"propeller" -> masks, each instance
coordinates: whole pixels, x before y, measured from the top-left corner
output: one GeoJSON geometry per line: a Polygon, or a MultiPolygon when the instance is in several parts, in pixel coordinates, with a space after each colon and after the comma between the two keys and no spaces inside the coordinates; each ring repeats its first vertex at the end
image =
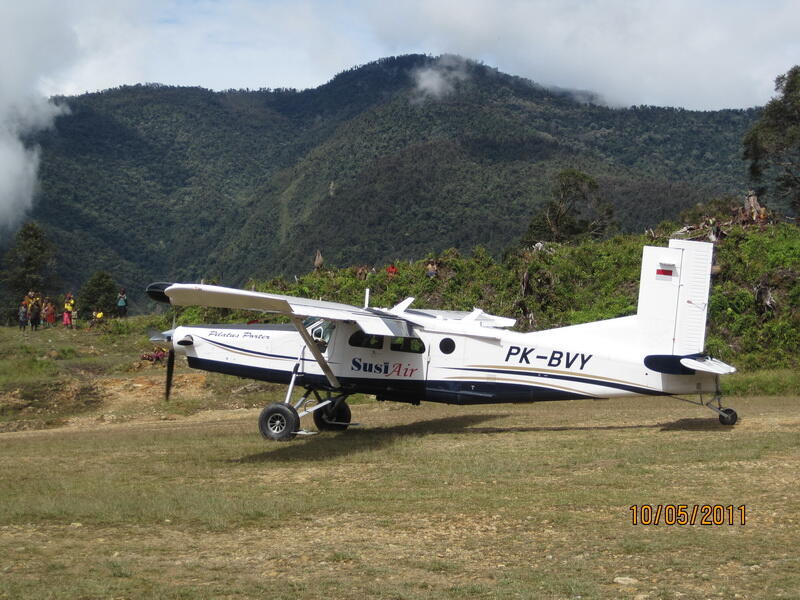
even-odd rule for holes
{"type": "Polygon", "coordinates": [[[166,373],[165,396],[165,401],[168,402],[170,398],[170,395],[174,370],[175,354],[174,350],[171,347],[167,356],[166,373]]]}
{"type": "MultiPolygon", "coordinates": [[[[165,401],[169,402],[174,372],[175,354],[172,344],[172,335],[175,328],[175,322],[176,316],[173,311],[173,325],[172,330],[151,335],[150,340],[155,343],[162,342],[170,343],[170,348],[167,355],[165,393],[165,401]]],[[[172,284],[168,282],[156,282],[149,285],[146,289],[147,295],[154,301],[170,304],[169,298],[164,291],[172,284]]]]}

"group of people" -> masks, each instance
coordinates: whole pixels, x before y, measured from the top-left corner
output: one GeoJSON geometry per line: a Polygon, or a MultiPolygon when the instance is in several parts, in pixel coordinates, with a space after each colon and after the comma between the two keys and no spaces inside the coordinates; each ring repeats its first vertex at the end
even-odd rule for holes
{"type": "MultiPolygon", "coordinates": [[[[32,332],[38,330],[40,326],[45,327],[54,327],[59,316],[55,302],[48,297],[44,297],[38,292],[31,290],[25,296],[18,307],[18,322],[20,331],[25,331],[30,324],[32,332]]],[[[76,300],[71,291],[65,295],[61,316],[63,327],[74,329],[77,316],[76,300]]],[[[127,317],[128,302],[125,289],[121,289],[117,296],[116,311],[118,317],[127,317]]],[[[89,323],[89,329],[104,320],[105,314],[102,309],[98,308],[92,311],[92,317],[89,323]]]]}
{"type": "MultiPolygon", "coordinates": [[[[353,267],[356,277],[360,280],[365,280],[369,277],[378,273],[374,267],[370,269],[367,265],[362,265],[357,267],[353,267]]],[[[438,261],[432,259],[427,261],[425,268],[425,273],[428,278],[436,278],[439,274],[439,261],[438,261]]],[[[395,264],[396,263],[391,263],[386,267],[386,271],[388,279],[392,279],[397,275],[399,270],[395,264]]]]}
{"type": "Polygon", "coordinates": [[[18,320],[20,330],[25,330],[29,324],[31,329],[35,331],[41,326],[46,327],[51,327],[55,326],[57,314],[56,307],[53,301],[49,297],[44,297],[38,292],[31,290],[25,296],[21,302],[18,309],[18,320]]]}

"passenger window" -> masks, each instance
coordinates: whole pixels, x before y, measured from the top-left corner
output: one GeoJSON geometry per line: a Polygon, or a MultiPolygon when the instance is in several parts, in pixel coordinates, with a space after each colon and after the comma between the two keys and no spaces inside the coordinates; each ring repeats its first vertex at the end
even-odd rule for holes
{"type": "Polygon", "coordinates": [[[425,346],[420,338],[408,337],[395,337],[391,339],[390,350],[395,351],[422,354],[425,350],[425,346]]]}
{"type": "Polygon", "coordinates": [[[349,337],[349,344],[352,346],[373,349],[382,349],[383,345],[383,336],[375,335],[369,335],[360,330],[358,330],[349,337]]]}

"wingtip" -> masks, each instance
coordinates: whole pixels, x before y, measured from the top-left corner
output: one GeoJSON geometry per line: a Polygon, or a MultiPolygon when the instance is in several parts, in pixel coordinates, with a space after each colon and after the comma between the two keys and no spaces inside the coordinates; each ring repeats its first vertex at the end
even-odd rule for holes
{"type": "Polygon", "coordinates": [[[170,282],[154,282],[147,286],[146,291],[147,294],[152,300],[163,303],[170,304],[170,300],[164,291],[173,284],[170,282]]]}

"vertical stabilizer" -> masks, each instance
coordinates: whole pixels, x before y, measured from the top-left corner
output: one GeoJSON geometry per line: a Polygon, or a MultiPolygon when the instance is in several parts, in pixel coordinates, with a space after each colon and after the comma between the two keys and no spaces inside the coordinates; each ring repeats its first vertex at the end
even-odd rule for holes
{"type": "Polygon", "coordinates": [[[702,352],[704,344],[713,244],[681,240],[670,240],[669,247],[644,247],[643,252],[638,309],[637,313],[642,331],[647,337],[648,346],[653,354],[687,355],[702,352]]]}

